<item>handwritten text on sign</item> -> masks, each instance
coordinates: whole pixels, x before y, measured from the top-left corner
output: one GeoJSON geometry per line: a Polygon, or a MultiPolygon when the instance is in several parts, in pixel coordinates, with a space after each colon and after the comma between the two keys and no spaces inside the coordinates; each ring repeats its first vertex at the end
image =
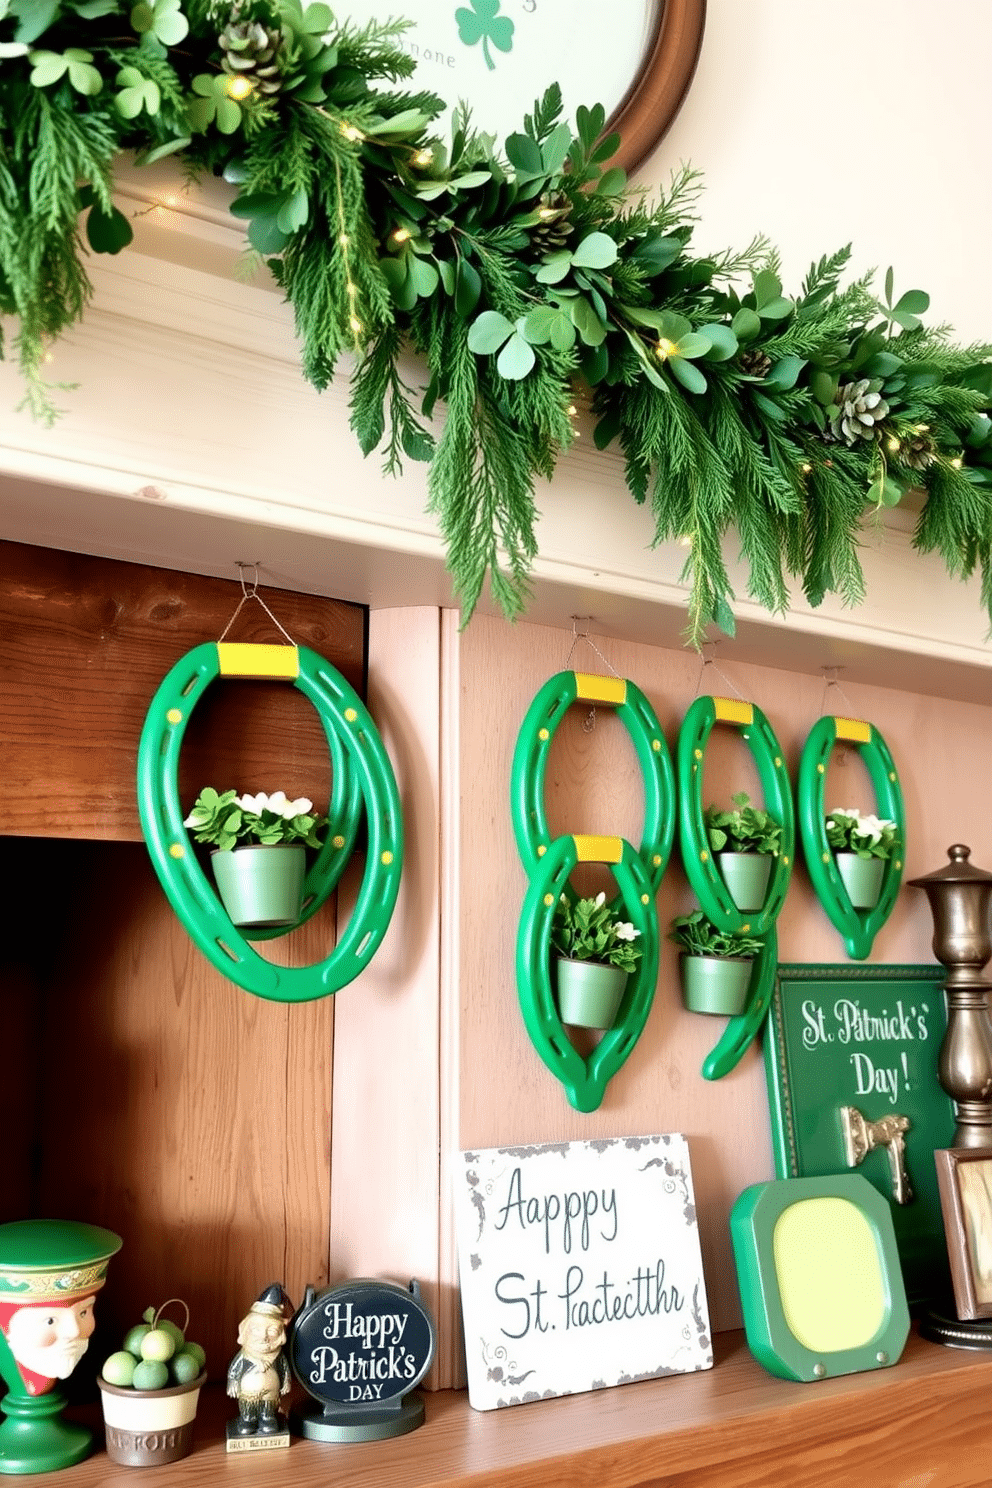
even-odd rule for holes
{"type": "Polygon", "coordinates": [[[464,1169],[456,1192],[470,1403],[479,1410],[711,1366],[712,1357],[687,1146],[680,1134],[464,1152],[464,1169]]]}
{"type": "Polygon", "coordinates": [[[895,1108],[902,1093],[910,1088],[911,1076],[907,1052],[898,1048],[899,1044],[914,1045],[928,1040],[930,1032],[927,1020],[931,1009],[926,1001],[912,1002],[896,999],[893,1008],[869,1012],[854,998],[841,997],[825,1004],[811,997],[803,1001],[801,1011],[803,1021],[802,1042],[807,1051],[832,1044],[847,1049],[852,1075],[851,1095],[879,1094],[895,1108]],[[870,1053],[865,1045],[874,1045],[870,1053]]]}

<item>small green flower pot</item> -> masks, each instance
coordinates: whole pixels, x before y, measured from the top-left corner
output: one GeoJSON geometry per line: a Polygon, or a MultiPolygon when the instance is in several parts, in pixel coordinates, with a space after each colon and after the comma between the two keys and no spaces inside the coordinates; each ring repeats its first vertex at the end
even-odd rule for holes
{"type": "Polygon", "coordinates": [[[837,867],[853,907],[860,909],[873,909],[878,902],[886,861],[879,858],[864,858],[852,853],[837,852],[835,856],[837,867]]]}
{"type": "Polygon", "coordinates": [[[305,865],[305,847],[297,844],[279,844],[274,846],[255,845],[211,853],[212,865],[220,897],[233,924],[244,927],[273,927],[294,925],[300,917],[305,865]]]}
{"type": "Polygon", "coordinates": [[[735,1016],[741,1013],[746,1005],[753,963],[752,958],[709,957],[684,955],[679,958],[685,1005],[689,1011],[722,1016],[735,1016]]]}
{"type": "Polygon", "coordinates": [[[728,890],[737,908],[746,912],[758,911],[764,904],[774,859],[772,855],[763,853],[719,852],[715,856],[728,890]]]}
{"type": "Polygon", "coordinates": [[[557,977],[559,1012],[563,1023],[575,1026],[596,1029],[608,1029],[613,1025],[624,994],[628,973],[615,966],[595,962],[557,958],[557,977]]]}

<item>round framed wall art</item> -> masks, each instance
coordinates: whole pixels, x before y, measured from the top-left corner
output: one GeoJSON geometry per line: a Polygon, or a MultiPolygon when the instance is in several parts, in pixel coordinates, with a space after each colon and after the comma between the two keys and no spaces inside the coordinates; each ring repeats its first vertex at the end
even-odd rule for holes
{"type": "MultiPolygon", "coordinates": [[[[619,130],[623,142],[612,162],[632,171],[663,137],[685,99],[698,59],[705,19],[705,0],[629,0],[607,10],[599,0],[452,0],[406,0],[401,12],[412,23],[397,43],[418,62],[410,86],[430,90],[451,103],[467,102],[474,127],[502,140],[522,127],[524,117],[554,81],[561,85],[565,120],[572,120],[579,105],[604,105],[610,131],[619,130]]],[[[362,24],[382,16],[381,0],[346,0],[334,7],[336,18],[362,24]]],[[[443,115],[434,126],[442,136],[448,134],[449,118],[443,115]]]]}

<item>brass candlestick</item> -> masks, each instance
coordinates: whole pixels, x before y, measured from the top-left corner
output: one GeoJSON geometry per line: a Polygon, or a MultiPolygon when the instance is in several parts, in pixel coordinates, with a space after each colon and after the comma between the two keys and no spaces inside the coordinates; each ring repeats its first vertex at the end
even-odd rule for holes
{"type": "MultiPolygon", "coordinates": [[[[938,1079],[955,1106],[956,1128],[953,1146],[965,1148],[992,1148],[992,1024],[987,997],[992,985],[982,974],[992,955],[990,912],[992,908],[992,874],[970,864],[970,847],[957,843],[948,849],[949,864],[909,883],[926,891],[934,921],[933,952],[948,973],[945,985],[949,1021],[938,1057],[938,1079]]],[[[921,1335],[947,1346],[980,1349],[992,1348],[992,1318],[959,1319],[952,1299],[929,1307],[921,1319],[921,1335]]]]}
{"type": "Polygon", "coordinates": [[[992,874],[970,864],[970,848],[957,843],[948,849],[949,865],[909,883],[926,891],[934,920],[933,951],[938,961],[949,971],[945,986],[948,1009],[948,1024],[938,1061],[938,1079],[955,1106],[957,1124],[954,1147],[992,1147],[992,1030],[987,997],[992,985],[982,974],[992,954],[989,911],[992,906],[992,874]]]}

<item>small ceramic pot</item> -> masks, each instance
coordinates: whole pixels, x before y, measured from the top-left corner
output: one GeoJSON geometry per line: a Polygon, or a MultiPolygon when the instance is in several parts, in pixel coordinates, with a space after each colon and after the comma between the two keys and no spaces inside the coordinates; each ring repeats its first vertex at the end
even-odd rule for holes
{"type": "Polygon", "coordinates": [[[764,903],[774,861],[773,855],[765,853],[720,852],[715,855],[728,890],[737,908],[747,913],[761,909],[764,903]]]}
{"type": "Polygon", "coordinates": [[[617,967],[596,962],[557,958],[557,979],[559,1011],[562,1022],[573,1026],[597,1029],[606,1029],[612,1026],[623,998],[628,973],[617,967]]]}
{"type": "Polygon", "coordinates": [[[863,858],[855,854],[837,852],[835,856],[838,869],[853,907],[857,909],[873,909],[878,902],[886,862],[879,858],[863,858]]]}
{"type": "Polygon", "coordinates": [[[139,1390],[114,1386],[98,1376],[106,1433],[106,1450],[112,1461],[125,1466],[153,1466],[173,1462],[187,1456],[192,1449],[194,1426],[200,1390],[207,1381],[204,1371],[195,1381],[158,1390],[139,1390]]]}
{"type": "Polygon", "coordinates": [[[722,1016],[734,1016],[740,1014],[746,1005],[753,964],[753,959],[706,956],[683,955],[679,958],[685,1005],[689,1011],[722,1016]]]}
{"type": "Polygon", "coordinates": [[[266,928],[294,925],[300,917],[305,865],[305,848],[300,844],[280,844],[269,846],[259,844],[211,853],[211,860],[219,894],[232,923],[239,926],[266,928]]]}

